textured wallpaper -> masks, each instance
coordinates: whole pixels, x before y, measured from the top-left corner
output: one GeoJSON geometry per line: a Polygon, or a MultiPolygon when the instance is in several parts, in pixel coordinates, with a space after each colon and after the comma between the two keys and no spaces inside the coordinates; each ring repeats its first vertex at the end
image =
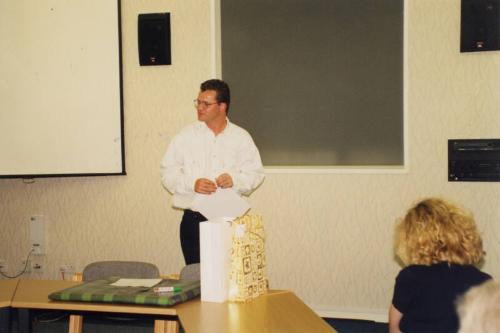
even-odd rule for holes
{"type": "MultiPolygon", "coordinates": [[[[267,230],[267,251],[270,286],[275,289],[291,289],[320,314],[383,320],[391,300],[394,279],[400,267],[392,254],[392,233],[395,220],[418,198],[434,195],[450,198],[473,211],[483,236],[487,255],[483,269],[498,278],[500,273],[500,183],[448,183],[447,178],[447,139],[452,138],[498,138],[500,131],[500,52],[459,53],[460,20],[460,0],[407,0],[407,146],[409,158],[407,172],[381,174],[377,173],[269,173],[264,183],[250,198],[253,212],[262,214],[267,230]]],[[[31,185],[19,180],[0,180],[0,259],[5,259],[13,273],[29,250],[27,228],[30,214],[43,214],[47,219],[47,255],[36,259],[44,264],[44,273],[31,275],[36,278],[57,278],[60,265],[70,264],[79,270],[92,261],[110,259],[150,261],[158,265],[162,273],[178,272],[183,264],[178,238],[180,212],[171,208],[171,196],[162,188],[159,178],[159,162],[169,141],[178,130],[196,118],[191,101],[196,96],[198,84],[212,74],[209,1],[189,0],[122,0],[123,37],[125,132],[127,176],[86,178],[38,179],[31,185]],[[170,11],[172,30],[172,66],[139,67],[137,50],[137,14],[170,11]]]]}

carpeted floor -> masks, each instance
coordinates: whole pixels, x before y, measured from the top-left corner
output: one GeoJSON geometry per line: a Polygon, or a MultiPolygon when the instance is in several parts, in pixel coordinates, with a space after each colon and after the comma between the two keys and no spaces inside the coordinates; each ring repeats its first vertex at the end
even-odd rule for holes
{"type": "Polygon", "coordinates": [[[380,323],[372,321],[343,319],[323,318],[339,333],[388,333],[388,327],[387,323],[380,323]]]}
{"type": "MultiPolygon", "coordinates": [[[[153,324],[152,320],[148,320],[140,319],[131,321],[103,319],[97,318],[87,318],[84,325],[84,333],[112,333],[116,332],[125,333],[149,333],[153,332],[153,324]]],[[[371,321],[342,319],[328,318],[323,319],[339,333],[388,333],[388,325],[385,323],[379,323],[371,321]]],[[[60,333],[67,332],[68,326],[68,316],[63,314],[52,314],[39,314],[34,321],[33,328],[33,333],[60,333]]],[[[13,326],[11,332],[17,332],[17,318],[13,318],[13,326]]]]}

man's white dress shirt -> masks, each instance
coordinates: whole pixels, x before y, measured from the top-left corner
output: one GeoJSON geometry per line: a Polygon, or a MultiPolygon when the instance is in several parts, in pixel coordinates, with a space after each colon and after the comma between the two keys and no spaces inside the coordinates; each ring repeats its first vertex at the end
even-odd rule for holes
{"type": "Polygon", "coordinates": [[[224,173],[228,173],[232,177],[234,190],[240,194],[250,194],[264,180],[264,172],[259,152],[250,135],[247,131],[227,120],[226,128],[216,136],[205,123],[199,121],[184,128],[171,142],[161,162],[160,166],[162,183],[169,192],[173,194],[173,206],[184,209],[190,209],[195,194],[194,189],[195,181],[200,178],[206,178],[215,182],[215,178],[224,173]]]}

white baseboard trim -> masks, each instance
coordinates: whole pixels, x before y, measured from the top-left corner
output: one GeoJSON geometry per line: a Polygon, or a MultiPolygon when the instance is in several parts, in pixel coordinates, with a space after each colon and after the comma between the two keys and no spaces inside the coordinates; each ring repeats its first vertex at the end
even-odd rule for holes
{"type": "Polygon", "coordinates": [[[377,322],[386,323],[388,322],[388,309],[330,309],[322,308],[311,306],[314,312],[319,316],[325,318],[349,319],[362,320],[369,320],[377,322]]]}

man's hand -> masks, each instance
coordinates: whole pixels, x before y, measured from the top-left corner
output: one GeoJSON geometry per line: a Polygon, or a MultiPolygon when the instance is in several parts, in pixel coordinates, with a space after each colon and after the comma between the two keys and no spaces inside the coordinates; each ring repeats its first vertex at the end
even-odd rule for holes
{"type": "Polygon", "coordinates": [[[194,188],[195,192],[202,194],[210,194],[216,191],[217,187],[217,185],[212,181],[208,179],[204,178],[200,178],[196,180],[194,188]]]}
{"type": "Polygon", "coordinates": [[[216,183],[218,187],[223,188],[229,188],[233,187],[233,181],[231,177],[228,173],[224,173],[222,174],[216,178],[216,183]]]}

